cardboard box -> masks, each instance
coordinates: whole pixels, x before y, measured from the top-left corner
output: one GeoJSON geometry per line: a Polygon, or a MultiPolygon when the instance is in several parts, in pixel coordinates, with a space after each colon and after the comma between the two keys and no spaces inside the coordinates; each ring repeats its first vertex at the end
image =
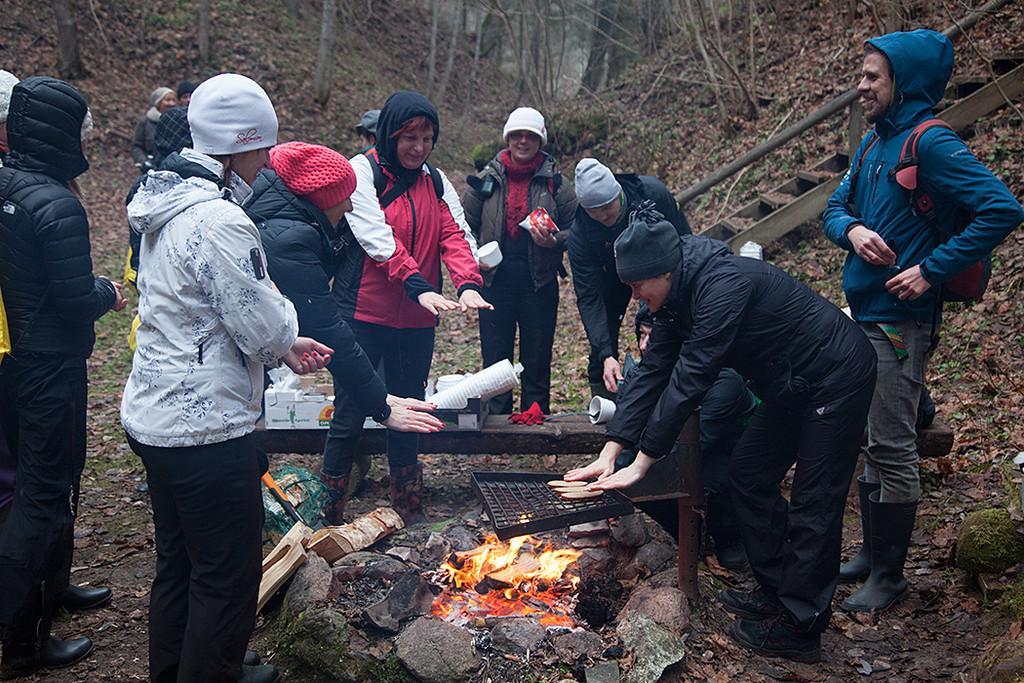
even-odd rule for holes
{"type": "Polygon", "coordinates": [[[300,390],[279,391],[272,386],[265,391],[264,402],[265,410],[264,421],[267,429],[327,429],[334,412],[333,397],[319,394],[308,394],[300,390]]]}

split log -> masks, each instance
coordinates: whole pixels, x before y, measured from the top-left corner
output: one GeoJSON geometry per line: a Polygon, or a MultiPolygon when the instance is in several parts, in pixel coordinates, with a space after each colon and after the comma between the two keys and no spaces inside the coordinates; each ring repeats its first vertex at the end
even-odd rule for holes
{"type": "Polygon", "coordinates": [[[397,530],[404,528],[404,523],[400,516],[391,508],[378,508],[348,524],[335,527],[327,527],[314,533],[307,547],[308,550],[319,555],[330,564],[350,553],[365,549],[397,530]]]}
{"type": "Polygon", "coordinates": [[[292,527],[264,560],[262,566],[262,575],[259,592],[257,612],[261,610],[269,599],[306,561],[306,547],[312,536],[312,530],[304,524],[298,523],[292,527]]]}
{"type": "Polygon", "coordinates": [[[508,587],[513,586],[517,583],[517,578],[531,574],[537,571],[542,567],[539,558],[535,555],[529,554],[518,557],[515,562],[504,569],[488,573],[487,578],[494,582],[508,587]]]}

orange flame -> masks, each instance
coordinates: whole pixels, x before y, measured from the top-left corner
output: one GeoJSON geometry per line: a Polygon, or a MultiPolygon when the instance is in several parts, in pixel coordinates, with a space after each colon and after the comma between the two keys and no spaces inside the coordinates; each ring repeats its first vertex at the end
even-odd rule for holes
{"type": "Polygon", "coordinates": [[[572,569],[582,552],[573,549],[555,548],[550,541],[542,542],[530,536],[519,536],[504,544],[492,535],[488,535],[483,544],[472,550],[453,554],[435,573],[435,580],[447,586],[434,601],[431,613],[449,621],[461,624],[483,617],[538,616],[541,624],[547,626],[573,626],[575,622],[571,615],[575,601],[575,592],[580,579],[572,569]]]}

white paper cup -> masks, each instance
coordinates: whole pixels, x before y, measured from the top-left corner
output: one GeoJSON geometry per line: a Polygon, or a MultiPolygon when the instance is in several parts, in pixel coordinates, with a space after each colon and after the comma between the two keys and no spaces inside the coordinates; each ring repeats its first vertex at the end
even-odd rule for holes
{"type": "Polygon", "coordinates": [[[588,413],[590,421],[594,424],[603,424],[608,422],[613,418],[616,408],[616,404],[612,401],[602,397],[596,396],[590,401],[588,413]]]}
{"type": "Polygon", "coordinates": [[[477,253],[478,259],[478,263],[488,269],[492,269],[498,266],[502,261],[502,255],[498,241],[492,241],[479,248],[477,253]]]}
{"type": "Polygon", "coordinates": [[[444,375],[437,378],[435,385],[435,391],[438,392],[448,389],[458,384],[465,376],[461,374],[453,374],[449,375],[444,375]]]}

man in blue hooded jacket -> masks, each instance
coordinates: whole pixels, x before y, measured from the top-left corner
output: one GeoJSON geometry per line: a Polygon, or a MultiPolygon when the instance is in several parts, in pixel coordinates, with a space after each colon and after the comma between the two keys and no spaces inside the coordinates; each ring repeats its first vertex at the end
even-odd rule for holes
{"type": "Polygon", "coordinates": [[[932,118],[932,109],[942,97],[953,66],[953,45],[944,35],[928,30],[889,34],[866,41],[859,92],[866,119],[875,127],[861,142],[848,173],[831,198],[822,219],[827,237],[847,251],[842,284],[853,316],[870,339],[878,357],[878,378],[869,416],[865,471],[859,482],[864,544],[856,556],[841,567],[840,582],[867,581],[841,605],[849,611],[884,610],[908,592],[903,570],[920,494],[915,421],[929,356],[936,343],[940,322],[943,283],[987,255],[1024,219],[1024,210],[1003,183],[978,161],[957,135],[944,127],[928,128],[917,141],[918,180],[936,205],[933,221],[911,211],[907,190],[898,185],[893,174],[905,142],[919,124],[932,118]],[[952,226],[957,210],[970,212],[970,224],[945,243],[936,238],[938,228],[952,226]]]}

